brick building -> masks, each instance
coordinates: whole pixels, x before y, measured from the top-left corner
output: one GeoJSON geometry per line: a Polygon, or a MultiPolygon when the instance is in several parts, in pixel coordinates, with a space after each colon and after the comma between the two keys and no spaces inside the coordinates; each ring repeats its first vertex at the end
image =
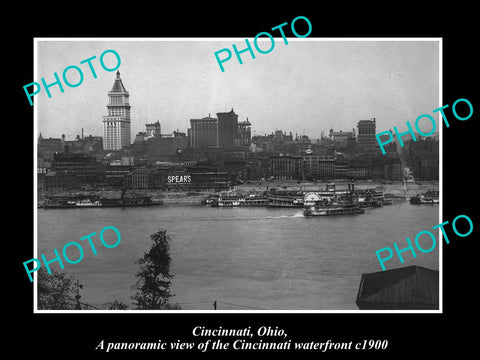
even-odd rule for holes
{"type": "Polygon", "coordinates": [[[269,176],[273,178],[273,180],[303,180],[304,178],[303,158],[299,156],[274,156],[270,157],[269,176]]]}

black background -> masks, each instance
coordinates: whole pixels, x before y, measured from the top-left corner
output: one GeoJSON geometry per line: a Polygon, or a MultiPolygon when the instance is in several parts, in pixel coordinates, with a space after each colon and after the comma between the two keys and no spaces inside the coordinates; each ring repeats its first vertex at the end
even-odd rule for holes
{"type": "MultiPolygon", "coordinates": [[[[410,356],[438,356],[452,350],[459,355],[471,353],[477,349],[475,315],[477,306],[476,285],[479,217],[477,207],[478,136],[476,131],[480,110],[476,85],[479,79],[477,48],[478,41],[474,34],[476,8],[453,3],[425,9],[403,3],[391,3],[378,7],[343,3],[336,8],[323,5],[293,7],[288,3],[271,6],[248,5],[244,3],[223,3],[216,6],[182,4],[180,11],[161,3],[145,5],[126,2],[101,10],[94,4],[79,4],[58,8],[37,6],[7,13],[13,22],[2,25],[8,50],[3,57],[9,65],[3,69],[9,81],[4,106],[12,111],[4,114],[3,123],[13,128],[4,134],[19,152],[6,151],[4,160],[5,200],[9,203],[4,214],[5,243],[12,247],[3,255],[9,260],[3,271],[8,282],[3,293],[8,334],[3,340],[3,352],[12,347],[17,355],[72,356],[120,356],[120,351],[107,354],[94,350],[101,340],[116,342],[144,342],[192,340],[192,329],[196,326],[236,328],[267,326],[283,328],[293,341],[362,341],[366,339],[388,339],[390,344],[386,351],[345,353],[341,352],[322,353],[313,351],[293,355],[303,357],[340,357],[353,356],[384,357],[392,354],[410,356]],[[443,37],[443,104],[451,105],[459,98],[467,98],[473,104],[474,114],[468,121],[457,121],[448,108],[450,127],[443,130],[443,219],[451,222],[458,214],[466,214],[474,221],[474,231],[469,237],[459,238],[447,230],[451,243],[443,246],[443,314],[199,314],[33,314],[33,286],[28,280],[22,262],[33,257],[33,125],[33,110],[26,99],[22,86],[33,81],[33,37],[235,37],[248,38],[301,15],[311,20],[313,30],[309,37],[443,37]]],[[[158,351],[153,353],[123,351],[131,356],[154,356],[158,358],[169,358],[180,354],[158,351]]],[[[266,351],[239,355],[266,356],[266,351]]],[[[189,357],[206,355],[194,352],[189,357]]],[[[426,224],[426,229],[435,224],[426,224]]]]}

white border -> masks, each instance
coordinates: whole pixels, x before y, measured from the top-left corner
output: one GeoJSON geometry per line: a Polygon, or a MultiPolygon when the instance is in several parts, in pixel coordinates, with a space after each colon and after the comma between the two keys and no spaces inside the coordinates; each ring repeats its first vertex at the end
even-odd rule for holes
{"type": "MultiPolygon", "coordinates": [[[[265,313],[284,314],[304,314],[335,313],[342,314],[346,313],[353,314],[390,314],[394,313],[401,314],[413,314],[422,313],[439,314],[443,313],[443,249],[442,234],[439,228],[438,244],[439,248],[439,310],[433,310],[37,310],[37,272],[34,273],[33,313],[57,313],[65,314],[74,313],[83,314],[87,313],[128,314],[172,313],[180,315],[192,313],[213,314],[231,313],[242,314],[261,314],[265,313]]],[[[34,79],[38,78],[37,68],[38,52],[38,41],[157,41],[239,41],[244,41],[246,39],[238,37],[218,38],[113,38],[81,37],[77,38],[63,37],[54,37],[50,38],[33,38],[34,54],[34,79]]],[[[338,42],[345,41],[439,41],[439,107],[443,106],[443,38],[439,37],[386,37],[356,38],[352,37],[344,38],[293,38],[287,37],[288,41],[334,41],[338,42]]],[[[37,244],[38,236],[37,221],[38,217],[37,208],[37,156],[38,130],[37,126],[38,114],[37,107],[38,99],[36,99],[33,106],[34,114],[34,167],[33,171],[34,181],[34,257],[37,258],[37,244]]],[[[443,213],[443,129],[441,115],[439,115],[439,138],[439,223],[442,223],[443,213]]],[[[275,37],[276,41],[283,38],[275,37]]]]}

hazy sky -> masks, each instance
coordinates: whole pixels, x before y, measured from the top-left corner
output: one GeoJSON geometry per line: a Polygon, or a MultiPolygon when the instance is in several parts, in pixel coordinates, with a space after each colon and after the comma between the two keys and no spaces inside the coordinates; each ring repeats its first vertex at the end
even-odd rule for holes
{"type": "MultiPolygon", "coordinates": [[[[397,126],[400,130],[406,129],[405,120],[413,123],[420,114],[432,114],[432,110],[440,106],[439,91],[439,42],[434,39],[426,41],[413,40],[361,41],[308,38],[301,39],[289,38],[287,46],[281,38],[276,38],[274,50],[267,54],[260,54],[254,49],[256,58],[252,59],[248,52],[242,54],[243,64],[239,64],[234,54],[230,60],[224,63],[225,72],[221,72],[213,53],[223,48],[231,48],[234,42],[240,50],[245,47],[245,38],[196,40],[160,39],[153,41],[132,38],[128,40],[109,39],[98,41],[63,38],[55,40],[42,39],[37,41],[37,72],[34,81],[39,82],[43,76],[48,84],[54,81],[53,73],[57,72],[61,79],[64,68],[70,65],[78,65],[84,72],[83,84],[73,88],[64,85],[64,94],[56,86],[51,88],[52,97],[48,98],[44,90],[34,98],[38,112],[38,131],[45,137],[59,137],[65,133],[67,141],[82,133],[103,136],[102,116],[107,115],[108,92],[114,83],[115,72],[106,72],[99,64],[100,53],[108,49],[114,49],[121,57],[120,73],[123,83],[130,95],[132,130],[132,142],[136,133],[144,130],[144,123],[160,120],[163,133],[170,133],[174,130],[186,131],[192,118],[200,118],[233,109],[241,121],[249,119],[254,134],[270,133],[278,129],[319,138],[322,130],[328,133],[328,129],[351,131],[361,119],[377,118],[377,132],[397,126]],[[95,55],[98,57],[92,61],[98,77],[94,80],[87,65],[79,62],[95,55]]],[[[105,58],[108,66],[116,65],[113,55],[109,53],[105,58]]],[[[70,82],[76,82],[75,71],[69,73],[70,82]]],[[[268,49],[271,41],[259,44],[264,49],[268,49]]],[[[427,133],[431,128],[426,124],[421,126],[427,133]]],[[[438,121],[438,113],[433,116],[438,121]]]]}

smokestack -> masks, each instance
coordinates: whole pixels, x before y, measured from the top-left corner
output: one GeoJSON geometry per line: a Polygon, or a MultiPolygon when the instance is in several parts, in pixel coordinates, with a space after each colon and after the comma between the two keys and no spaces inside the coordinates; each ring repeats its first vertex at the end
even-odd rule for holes
{"type": "Polygon", "coordinates": [[[83,141],[84,137],[84,132],[82,127],[81,131],[82,129],[82,134],[81,138],[83,141]]]}

